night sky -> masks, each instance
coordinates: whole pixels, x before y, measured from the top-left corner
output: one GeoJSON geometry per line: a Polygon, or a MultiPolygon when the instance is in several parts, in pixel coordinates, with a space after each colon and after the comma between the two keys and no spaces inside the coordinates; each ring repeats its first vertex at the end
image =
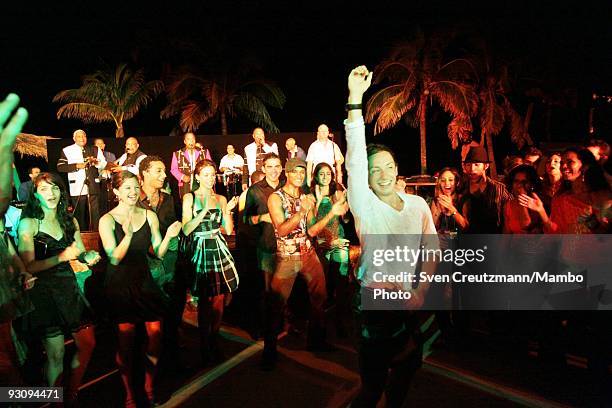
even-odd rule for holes
{"type": "MultiPolygon", "coordinates": [[[[399,7],[390,2],[370,2],[368,6],[353,6],[349,12],[340,7],[316,6],[312,3],[285,3],[221,1],[186,8],[173,1],[159,7],[148,3],[122,5],[100,2],[83,2],[70,8],[63,6],[46,6],[42,8],[19,9],[19,5],[3,6],[0,39],[2,56],[0,66],[0,93],[17,92],[31,114],[25,132],[69,138],[74,129],[82,126],[78,121],[54,118],[58,105],[50,102],[54,94],[63,89],[79,87],[81,75],[122,62],[147,69],[148,79],[159,79],[163,66],[195,61],[191,53],[183,51],[186,44],[193,44],[201,54],[232,64],[256,61],[267,78],[277,81],[288,98],[284,111],[271,111],[272,118],[283,132],[314,130],[319,123],[326,122],[333,129],[339,129],[344,115],[345,79],[349,69],[361,63],[373,68],[396,42],[410,37],[417,27],[429,32],[459,25],[468,37],[484,39],[498,58],[522,67],[519,75],[534,75],[542,79],[552,79],[561,86],[576,89],[578,106],[574,109],[558,109],[553,116],[552,132],[555,139],[583,141],[585,134],[591,92],[612,95],[612,30],[610,26],[611,2],[518,2],[475,2],[403,1],[399,7]]],[[[159,112],[166,104],[162,96],[135,118],[125,122],[126,135],[167,136],[176,124],[174,120],[159,120],[159,112]]],[[[418,171],[418,131],[403,125],[378,138],[399,150],[405,174],[418,171]]],[[[445,131],[448,120],[445,114],[433,113],[429,125],[430,167],[435,168],[456,160],[457,153],[451,150],[445,131]]],[[[91,137],[112,137],[115,129],[110,125],[84,125],[91,137]]],[[[539,142],[543,125],[542,113],[537,106],[530,134],[539,142]]],[[[231,133],[248,133],[254,126],[245,120],[234,120],[229,123],[231,133]]],[[[603,106],[595,113],[603,128],[609,130],[609,107],[603,106]]],[[[198,133],[219,134],[218,122],[201,126],[198,133]]],[[[525,113],[526,100],[516,97],[517,109],[525,113]]],[[[502,134],[499,143],[500,149],[511,149],[505,138],[502,134]]]]}

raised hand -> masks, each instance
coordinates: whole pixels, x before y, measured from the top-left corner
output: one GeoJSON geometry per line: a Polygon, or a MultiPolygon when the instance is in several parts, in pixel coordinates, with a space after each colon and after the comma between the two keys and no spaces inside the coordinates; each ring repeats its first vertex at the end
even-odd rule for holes
{"type": "Polygon", "coordinates": [[[134,229],[133,231],[132,218],[132,214],[129,214],[122,225],[124,234],[131,237],[133,235],[134,229]]]}
{"type": "Polygon", "coordinates": [[[300,212],[304,215],[308,213],[311,209],[313,209],[316,204],[316,202],[315,198],[311,195],[302,195],[300,198],[300,207],[301,205],[300,212]]]}
{"type": "Polygon", "coordinates": [[[4,213],[12,197],[11,174],[14,160],[13,151],[17,136],[21,131],[28,117],[28,112],[23,108],[18,108],[13,115],[13,112],[19,103],[19,97],[15,94],[9,94],[4,101],[0,102],[0,174],[3,174],[0,178],[0,213],[4,213]]]}
{"type": "Polygon", "coordinates": [[[444,195],[439,195],[436,199],[439,204],[444,208],[450,210],[451,212],[456,210],[452,202],[452,198],[448,196],[444,195]]]}
{"type": "Polygon", "coordinates": [[[180,232],[182,227],[182,223],[178,221],[176,221],[167,229],[166,234],[166,236],[173,238],[179,235],[180,232]]]}
{"type": "Polygon", "coordinates": [[[370,87],[372,79],[372,72],[369,72],[367,68],[363,65],[357,67],[350,72],[348,79],[348,88],[351,96],[362,96],[367,90],[370,87]]]}
{"type": "Polygon", "coordinates": [[[28,113],[25,108],[18,108],[16,112],[13,115],[12,113],[18,105],[20,100],[16,94],[9,94],[4,101],[0,103],[0,150],[1,148],[3,153],[5,150],[11,153],[15,143],[17,136],[21,131],[28,117],[28,113]],[[10,121],[7,125],[6,123],[10,117],[10,121]]]}
{"type": "Polygon", "coordinates": [[[545,209],[541,200],[536,193],[532,193],[532,198],[526,194],[520,194],[518,197],[519,204],[530,209],[539,213],[545,209]]]}
{"type": "Polygon", "coordinates": [[[404,179],[403,178],[399,178],[396,180],[395,187],[395,191],[405,193],[406,183],[404,179]]]}
{"type": "Polygon", "coordinates": [[[231,212],[236,206],[238,203],[238,196],[234,196],[231,200],[227,202],[226,209],[227,212],[231,212]]]}
{"type": "Polygon", "coordinates": [[[340,200],[335,202],[332,207],[331,212],[336,216],[341,216],[345,215],[348,211],[349,207],[345,197],[344,198],[340,200]]]}

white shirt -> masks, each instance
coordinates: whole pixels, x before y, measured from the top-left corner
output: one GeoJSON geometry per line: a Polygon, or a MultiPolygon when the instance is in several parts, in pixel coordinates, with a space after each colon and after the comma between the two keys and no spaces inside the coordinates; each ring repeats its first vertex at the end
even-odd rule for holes
{"type": "MultiPolygon", "coordinates": [[[[88,187],[86,183],[86,169],[80,169],[75,171],[67,173],[69,183],[70,196],[89,195],[88,187]]],[[[83,148],[75,143],[64,148],[63,152],[67,160],[67,164],[85,163],[85,159],[83,156],[83,148]]],[[[107,163],[106,162],[103,153],[101,149],[97,149],[97,157],[98,163],[95,168],[104,169],[107,163]]]]}
{"type": "Polygon", "coordinates": [[[340,149],[336,143],[330,140],[323,142],[316,140],[309,147],[306,159],[307,162],[312,162],[313,169],[318,163],[324,162],[330,165],[335,170],[335,163],[337,162],[341,165],[344,161],[344,157],[341,152],[340,149]]]}
{"type": "Polygon", "coordinates": [[[230,157],[228,153],[221,159],[219,166],[219,168],[232,168],[230,169],[238,168],[241,172],[244,165],[244,160],[240,155],[236,154],[235,153],[233,157],[230,157]]]}
{"type": "MultiPolygon", "coordinates": [[[[430,209],[423,197],[397,192],[404,203],[403,209],[398,211],[379,199],[370,188],[368,182],[368,164],[365,137],[365,127],[363,119],[354,122],[345,123],[345,127],[348,147],[346,165],[348,176],[348,183],[347,192],[350,209],[355,219],[356,230],[362,247],[366,244],[366,237],[371,234],[390,235],[403,235],[402,242],[409,242],[411,247],[417,248],[421,245],[425,245],[429,248],[438,249],[435,225],[433,221],[430,209]],[[420,238],[424,234],[433,238],[435,242],[420,238]]],[[[359,280],[366,285],[372,282],[372,278],[366,269],[369,263],[362,258],[358,273],[359,280]]],[[[416,265],[405,263],[405,272],[414,273],[416,265]]]]}
{"type": "Polygon", "coordinates": [[[139,175],[139,168],[140,164],[144,158],[148,156],[145,154],[142,155],[137,158],[134,165],[123,165],[127,158],[127,153],[123,153],[117,161],[117,163],[121,166],[123,170],[125,170],[129,171],[137,176],[139,175]]]}
{"type": "MultiPolygon", "coordinates": [[[[245,147],[245,154],[249,172],[249,177],[255,170],[259,170],[256,167],[257,150],[257,146],[254,141],[245,147]]],[[[268,144],[268,142],[265,142],[262,148],[264,154],[272,152],[278,155],[278,147],[276,143],[268,144]]]]}

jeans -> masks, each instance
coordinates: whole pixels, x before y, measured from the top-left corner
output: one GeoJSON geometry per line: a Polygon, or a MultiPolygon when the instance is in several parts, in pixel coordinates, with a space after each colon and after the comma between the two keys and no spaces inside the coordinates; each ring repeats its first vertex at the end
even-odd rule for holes
{"type": "Polygon", "coordinates": [[[326,298],[326,283],[323,268],[313,248],[307,252],[287,257],[278,256],[276,260],[276,267],[270,285],[270,289],[266,296],[266,311],[264,321],[264,353],[276,353],[276,338],[282,327],[282,322],[285,308],[296,278],[300,273],[307,284],[311,307],[311,313],[308,331],[308,345],[315,345],[323,343],[325,338],[324,329],[324,305],[326,298]]]}

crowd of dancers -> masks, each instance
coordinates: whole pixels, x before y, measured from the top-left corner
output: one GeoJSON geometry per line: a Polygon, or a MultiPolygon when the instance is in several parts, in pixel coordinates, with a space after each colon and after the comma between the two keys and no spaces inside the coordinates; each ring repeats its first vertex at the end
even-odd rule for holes
{"type": "MultiPolygon", "coordinates": [[[[317,138],[306,152],[291,139],[286,140],[287,157],[280,158],[276,144],[267,143],[262,128],[253,130],[253,142],[245,148],[246,162],[230,144],[220,164],[229,195],[216,194],[218,167],[191,132],[184,135],[184,148],[174,153],[169,171],[179,184],[180,206],[167,190],[167,166],[160,157],[143,154],[135,137],[126,139],[126,152],[118,160],[106,151],[102,139],[88,147],[85,131],[74,131],[74,144],[64,148],[56,170],[67,174],[69,189],[58,174],[30,169],[31,182],[18,193],[25,202],[14,243],[6,233],[2,242],[1,328],[2,357],[0,366],[3,384],[19,385],[19,338],[41,341],[45,354],[44,374],[47,385],[63,385],[66,404],[77,403],[77,392],[95,346],[95,324],[101,320],[114,323],[118,338],[116,360],[125,388],[125,406],[153,404],[155,377],[164,349],[179,350],[179,328],[186,301],[197,307],[202,363],[209,366],[223,360],[218,338],[224,310],[234,295],[239,293],[251,336],[265,339],[261,369],[273,370],[278,360],[276,340],[291,312],[286,306],[298,276],[306,283],[311,311],[308,319],[307,348],[312,351],[333,352],[335,347],[326,340],[326,306],[333,302],[335,334],[344,338],[352,328],[358,335],[362,389],[352,406],[375,406],[384,390],[389,406],[400,406],[407,394],[407,382],[422,361],[414,311],[426,302],[428,286],[419,285],[403,311],[366,311],[357,306],[353,317],[350,307],[355,286],[363,283],[368,271],[351,264],[349,238],[352,232],[361,242],[367,234],[440,234],[440,245],[448,245],[461,234],[575,234],[608,233],[611,202],[609,145],[593,140],[588,146],[544,154],[531,148],[522,158],[509,159],[504,180],[494,180],[486,174],[490,161],[484,148],[471,146],[460,171],[447,166],[438,172],[434,196],[429,203],[419,196],[405,193],[393,151],[382,145],[366,145],[361,106],[363,95],[370,86],[372,75],[363,65],[349,74],[346,131],[347,145],[346,162],[337,144],[330,140],[327,125],[318,126],[317,138]],[[80,231],[85,225],[99,232],[103,250],[99,253],[84,246],[80,231]],[[99,283],[84,290],[75,277],[74,264],[87,265],[99,283]],[[145,353],[143,390],[138,391],[133,368],[139,349],[145,353]],[[71,336],[77,349],[64,375],[64,342],[71,336]],[[146,332],[145,348],[134,346],[139,326],[146,332]],[[230,249],[225,236],[236,235],[237,258],[230,249]],[[112,199],[101,198],[106,190],[112,199]]],[[[12,111],[14,103],[4,102],[3,109],[12,111]]],[[[460,307],[469,309],[469,296],[460,307]]]]}

